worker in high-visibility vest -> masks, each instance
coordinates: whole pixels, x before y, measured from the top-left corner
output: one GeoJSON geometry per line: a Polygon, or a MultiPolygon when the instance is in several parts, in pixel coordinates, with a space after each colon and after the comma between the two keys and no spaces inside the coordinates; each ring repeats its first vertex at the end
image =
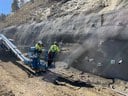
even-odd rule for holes
{"type": "Polygon", "coordinates": [[[42,50],[44,46],[42,42],[43,41],[38,41],[35,45],[35,52],[34,50],[35,57],[33,57],[33,61],[32,66],[36,73],[40,72],[39,68],[40,60],[40,56],[42,52],[42,50]]]}
{"type": "Polygon", "coordinates": [[[58,42],[54,42],[50,47],[49,51],[48,52],[48,66],[52,66],[51,65],[56,56],[59,51],[60,53],[60,49],[57,43],[58,42]]]}
{"type": "Polygon", "coordinates": [[[44,46],[42,42],[43,41],[38,41],[38,42],[35,46],[35,52],[38,56],[39,55],[42,53],[42,50],[44,46]]]}

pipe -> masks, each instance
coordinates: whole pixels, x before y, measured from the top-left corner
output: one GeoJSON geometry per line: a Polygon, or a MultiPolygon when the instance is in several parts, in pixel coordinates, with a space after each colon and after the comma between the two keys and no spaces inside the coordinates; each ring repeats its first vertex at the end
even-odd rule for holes
{"type": "Polygon", "coordinates": [[[13,43],[2,34],[0,34],[0,39],[2,39],[7,45],[15,54],[16,55],[17,55],[20,60],[24,62],[29,62],[31,60],[29,59],[23,55],[13,43]]]}

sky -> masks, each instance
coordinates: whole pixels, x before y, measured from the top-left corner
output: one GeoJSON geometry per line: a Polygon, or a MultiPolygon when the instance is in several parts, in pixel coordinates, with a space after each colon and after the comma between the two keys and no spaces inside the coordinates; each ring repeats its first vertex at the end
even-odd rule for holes
{"type": "Polygon", "coordinates": [[[0,0],[0,15],[2,13],[7,14],[11,13],[11,5],[13,0],[0,0]]]}

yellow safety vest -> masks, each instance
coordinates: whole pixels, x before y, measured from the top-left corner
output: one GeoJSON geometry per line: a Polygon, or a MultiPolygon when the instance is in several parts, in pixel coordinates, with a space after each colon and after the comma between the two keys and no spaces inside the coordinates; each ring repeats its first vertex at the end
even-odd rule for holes
{"type": "Polygon", "coordinates": [[[53,46],[52,44],[49,50],[51,52],[60,52],[60,48],[56,45],[54,44],[53,46]]]}
{"type": "Polygon", "coordinates": [[[41,51],[42,51],[43,47],[42,45],[39,45],[38,42],[35,46],[36,50],[41,51]]]}

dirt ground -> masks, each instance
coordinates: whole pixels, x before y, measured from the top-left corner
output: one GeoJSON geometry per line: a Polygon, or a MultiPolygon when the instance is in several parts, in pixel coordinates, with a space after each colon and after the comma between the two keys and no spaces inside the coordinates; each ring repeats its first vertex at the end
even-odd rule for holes
{"type": "Polygon", "coordinates": [[[106,79],[86,73],[81,72],[77,71],[74,69],[65,69],[64,66],[59,66],[61,65],[65,65],[61,62],[56,62],[56,68],[54,69],[50,69],[45,73],[40,74],[39,76],[35,76],[32,70],[22,64],[22,62],[16,61],[15,57],[9,56],[5,53],[5,54],[0,53],[0,96],[128,96],[120,93],[121,92],[116,92],[110,88],[108,88],[108,85],[112,83],[112,80],[110,79],[106,79]]]}

